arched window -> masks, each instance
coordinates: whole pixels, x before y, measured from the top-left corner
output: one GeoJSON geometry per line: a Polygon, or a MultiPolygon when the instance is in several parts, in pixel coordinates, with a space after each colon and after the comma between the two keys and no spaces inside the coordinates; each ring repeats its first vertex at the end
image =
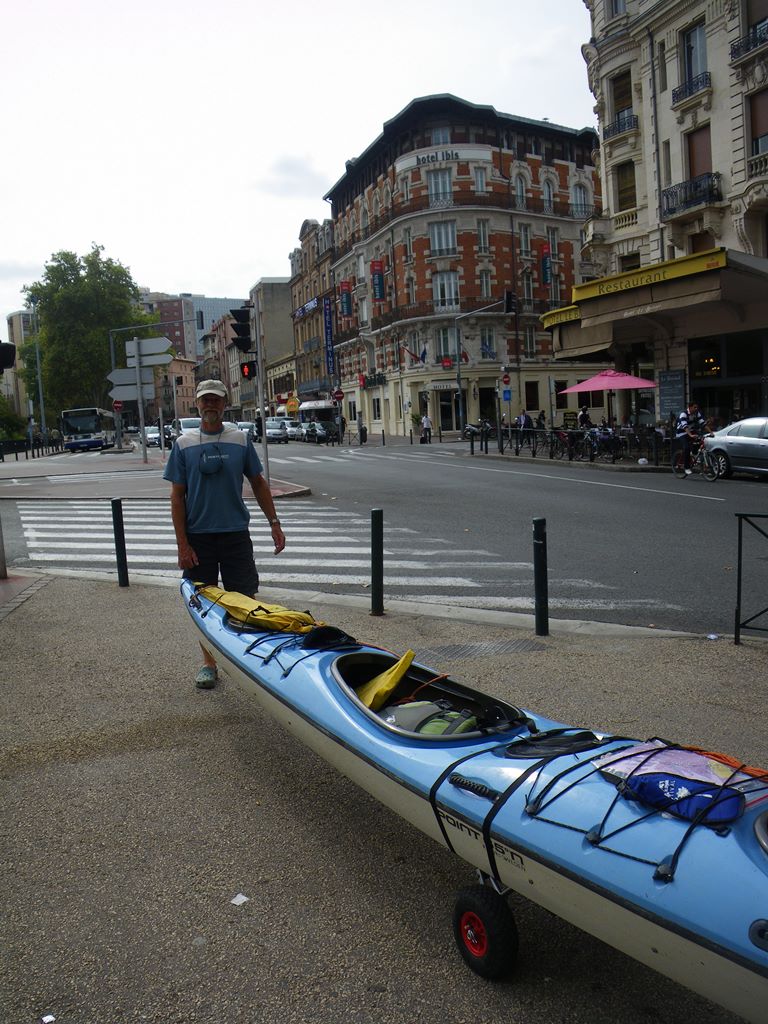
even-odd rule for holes
{"type": "Polygon", "coordinates": [[[515,202],[517,209],[525,209],[526,205],[526,182],[524,177],[522,174],[518,174],[515,180],[515,202]]]}
{"type": "Polygon", "coordinates": [[[361,230],[366,231],[369,225],[369,221],[367,207],[363,205],[361,213],[361,230]]]}
{"type": "Polygon", "coordinates": [[[572,214],[574,218],[584,220],[591,216],[592,210],[589,200],[589,192],[584,184],[578,183],[573,186],[572,193],[572,214]]]}
{"type": "Polygon", "coordinates": [[[553,187],[551,181],[547,179],[543,182],[542,191],[544,210],[545,213],[553,213],[554,201],[553,187]]]}

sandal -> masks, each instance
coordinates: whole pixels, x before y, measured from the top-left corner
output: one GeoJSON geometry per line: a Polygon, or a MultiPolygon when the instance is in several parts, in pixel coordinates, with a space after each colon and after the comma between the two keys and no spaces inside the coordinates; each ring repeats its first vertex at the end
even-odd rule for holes
{"type": "Polygon", "coordinates": [[[217,668],[205,665],[198,672],[195,678],[195,684],[197,688],[204,689],[210,689],[214,688],[217,680],[217,668]]]}

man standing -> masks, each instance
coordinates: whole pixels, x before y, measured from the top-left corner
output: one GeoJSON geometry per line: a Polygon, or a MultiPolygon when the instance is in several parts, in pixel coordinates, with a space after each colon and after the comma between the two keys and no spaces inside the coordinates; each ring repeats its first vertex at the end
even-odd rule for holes
{"type": "Polygon", "coordinates": [[[422,436],[425,440],[424,443],[431,444],[432,430],[432,422],[427,411],[425,413],[421,420],[422,436]]]}
{"type": "Polygon", "coordinates": [[[706,422],[699,410],[698,404],[691,401],[678,417],[676,427],[676,441],[682,447],[684,454],[685,475],[691,475],[691,442],[706,431],[706,422]]]}
{"type": "MultiPolygon", "coordinates": [[[[268,484],[262,473],[262,465],[248,435],[223,419],[228,397],[226,387],[221,380],[205,380],[197,386],[196,397],[201,419],[200,432],[182,434],[174,445],[163,475],[171,484],[171,509],[178,550],[178,564],[185,578],[208,585],[218,585],[220,573],[223,589],[253,596],[258,592],[259,578],[253,556],[253,545],[248,531],[249,513],[243,500],[243,477],[249,481],[253,494],[270,524],[276,555],[284,549],[285,539],[268,484]]],[[[217,675],[216,662],[203,647],[204,664],[194,680],[199,689],[209,689],[215,686],[217,675]]]]}

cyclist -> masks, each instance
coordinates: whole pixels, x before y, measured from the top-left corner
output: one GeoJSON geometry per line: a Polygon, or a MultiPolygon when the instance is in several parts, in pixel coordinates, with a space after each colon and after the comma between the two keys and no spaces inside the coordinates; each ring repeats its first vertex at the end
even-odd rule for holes
{"type": "Polygon", "coordinates": [[[690,401],[685,410],[681,411],[678,417],[676,427],[676,443],[682,447],[684,454],[685,475],[691,475],[691,446],[693,441],[706,431],[706,421],[696,402],[690,401]]]}
{"type": "Polygon", "coordinates": [[[578,428],[587,429],[594,427],[590,417],[587,405],[583,405],[578,415],[577,420],[578,428]]]}

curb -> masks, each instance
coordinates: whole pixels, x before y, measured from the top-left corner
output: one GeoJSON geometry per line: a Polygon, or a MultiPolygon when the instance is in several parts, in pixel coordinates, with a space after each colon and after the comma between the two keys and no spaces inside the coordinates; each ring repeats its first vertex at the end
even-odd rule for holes
{"type": "MultiPolygon", "coordinates": [[[[444,619],[477,624],[506,626],[512,629],[530,632],[535,631],[535,614],[464,608],[431,604],[427,608],[422,604],[406,600],[393,599],[386,602],[386,610],[403,616],[444,619]]],[[[705,634],[575,619],[555,619],[549,618],[550,635],[562,635],[625,638],[697,639],[705,634]]],[[[311,604],[344,607],[370,612],[370,598],[351,595],[331,594],[319,591],[285,590],[278,587],[266,587],[259,591],[261,596],[292,607],[305,604],[311,604]]],[[[27,577],[32,581],[56,577],[112,583],[118,587],[116,574],[97,570],[72,570],[50,567],[44,571],[14,569],[14,578],[27,577]]],[[[133,572],[130,578],[130,585],[179,589],[181,577],[175,573],[161,576],[138,572],[133,572]]],[[[3,604],[3,585],[4,581],[0,580],[0,608],[3,604]]],[[[733,638],[721,633],[724,638],[733,638]]]]}

